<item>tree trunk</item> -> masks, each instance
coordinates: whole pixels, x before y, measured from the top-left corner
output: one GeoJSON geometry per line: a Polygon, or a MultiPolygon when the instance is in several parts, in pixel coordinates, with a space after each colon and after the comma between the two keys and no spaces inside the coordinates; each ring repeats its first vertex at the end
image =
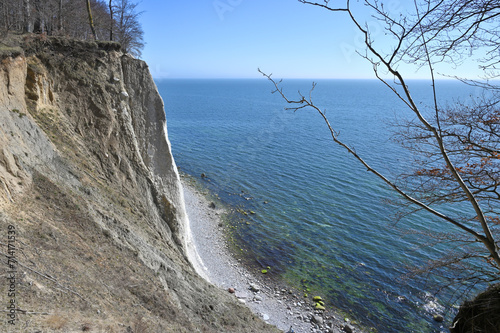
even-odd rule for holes
{"type": "Polygon", "coordinates": [[[43,16],[42,9],[42,7],[40,3],[40,0],[35,0],[34,3],[34,11],[35,17],[34,21],[33,32],[38,33],[43,33],[44,26],[43,28],[44,23],[42,16],[43,16]]]}
{"type": "Polygon", "coordinates": [[[4,28],[7,33],[9,30],[9,19],[8,8],[8,4],[6,3],[4,3],[3,6],[4,11],[3,12],[4,24],[4,28]]]}
{"type": "Polygon", "coordinates": [[[109,0],[109,4],[110,20],[110,31],[109,40],[112,41],[113,41],[113,26],[114,24],[113,13],[114,15],[113,11],[112,0],[109,0]]]}
{"type": "Polygon", "coordinates": [[[62,13],[63,5],[63,0],[59,0],[59,7],[58,24],[58,30],[60,33],[63,29],[63,17],[62,13]]]}
{"type": "Polygon", "coordinates": [[[90,0],[86,0],[87,6],[88,15],[91,31],[95,40],[99,39],[98,38],[95,29],[92,16],[90,4],[90,0]]]}

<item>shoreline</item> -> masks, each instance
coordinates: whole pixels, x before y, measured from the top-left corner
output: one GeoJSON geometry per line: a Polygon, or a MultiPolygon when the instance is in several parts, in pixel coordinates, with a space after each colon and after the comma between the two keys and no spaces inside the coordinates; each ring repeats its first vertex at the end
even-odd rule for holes
{"type": "Polygon", "coordinates": [[[236,259],[229,247],[227,240],[227,236],[230,232],[223,220],[228,211],[223,207],[207,198],[208,194],[205,189],[199,190],[201,186],[194,177],[182,173],[181,180],[185,204],[189,223],[188,230],[190,239],[194,247],[194,252],[190,258],[199,274],[209,282],[227,292],[231,291],[240,302],[245,304],[257,315],[267,322],[286,332],[293,328],[292,332],[299,333],[313,332],[320,333],[362,332],[359,328],[353,325],[335,310],[328,307],[326,311],[315,310],[312,299],[301,297],[298,292],[278,281],[265,280],[248,270],[240,259],[236,259]]]}

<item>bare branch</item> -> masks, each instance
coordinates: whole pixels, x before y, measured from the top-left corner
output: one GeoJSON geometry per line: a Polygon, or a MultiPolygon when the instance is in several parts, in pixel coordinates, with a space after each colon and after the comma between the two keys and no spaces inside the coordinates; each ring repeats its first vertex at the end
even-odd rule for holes
{"type": "Polygon", "coordinates": [[[451,223],[474,236],[479,240],[483,241],[484,237],[472,229],[466,226],[446,215],[437,211],[424,203],[409,195],[395,184],[378,171],[374,169],[363,159],[356,153],[354,149],[350,147],[340,140],[339,140],[337,132],[333,129],[324,112],[312,102],[305,99],[301,94],[301,100],[291,100],[285,95],[277,82],[272,79],[271,75],[266,74],[259,69],[258,70],[259,72],[274,84],[275,88],[274,93],[278,92],[285,101],[290,104],[294,104],[299,105],[286,109],[295,111],[306,108],[311,108],[320,114],[330,131],[332,139],[335,143],[346,149],[348,153],[355,157],[368,171],[374,174],[381,179],[388,185],[407,200],[427,211],[451,223]]]}

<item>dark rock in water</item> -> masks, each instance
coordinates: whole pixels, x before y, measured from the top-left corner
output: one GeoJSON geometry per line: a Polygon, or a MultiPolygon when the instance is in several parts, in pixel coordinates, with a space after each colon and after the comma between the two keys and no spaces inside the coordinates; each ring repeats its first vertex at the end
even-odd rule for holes
{"type": "Polygon", "coordinates": [[[442,316],[443,315],[437,314],[433,316],[434,321],[438,322],[442,322],[444,321],[444,317],[442,316]]]}
{"type": "Polygon", "coordinates": [[[467,301],[462,304],[456,316],[450,329],[450,333],[494,332],[500,332],[500,284],[496,284],[477,296],[476,298],[471,301],[467,301]]]}
{"type": "Polygon", "coordinates": [[[216,207],[215,203],[214,202],[210,202],[209,207],[213,209],[217,208],[216,207]]]}
{"type": "Polygon", "coordinates": [[[206,178],[207,177],[205,173],[201,173],[201,178],[206,178]]]}

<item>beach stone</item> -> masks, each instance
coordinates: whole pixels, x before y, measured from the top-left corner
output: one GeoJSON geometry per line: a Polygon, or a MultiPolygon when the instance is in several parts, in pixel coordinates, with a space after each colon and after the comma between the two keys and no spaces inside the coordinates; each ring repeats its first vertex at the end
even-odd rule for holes
{"type": "Polygon", "coordinates": [[[265,314],[262,314],[262,317],[264,321],[268,321],[270,319],[269,315],[265,314]]]}
{"type": "Polygon", "coordinates": [[[344,332],[349,333],[353,333],[353,331],[352,327],[346,324],[343,328],[344,332]]]}
{"type": "Polygon", "coordinates": [[[229,287],[228,292],[234,294],[235,293],[235,289],[234,288],[230,288],[229,287]]]}
{"type": "Polygon", "coordinates": [[[215,203],[214,202],[210,202],[209,207],[213,209],[217,208],[216,207],[215,203]]]}
{"type": "Polygon", "coordinates": [[[254,292],[258,292],[260,291],[260,287],[257,285],[252,283],[251,285],[250,283],[250,290],[254,292]]]}
{"type": "Polygon", "coordinates": [[[120,94],[120,99],[124,101],[128,99],[129,98],[129,94],[125,91],[122,91],[120,94]]]}
{"type": "Polygon", "coordinates": [[[322,317],[317,315],[313,315],[313,318],[312,316],[311,322],[315,323],[319,325],[322,325],[323,323],[323,319],[322,317]]]}
{"type": "Polygon", "coordinates": [[[262,297],[257,295],[257,296],[254,297],[254,300],[258,302],[262,301],[262,297]]]}
{"type": "Polygon", "coordinates": [[[315,305],[315,309],[317,310],[321,310],[322,311],[326,310],[326,308],[318,303],[315,305]]]}
{"type": "Polygon", "coordinates": [[[240,299],[244,299],[248,298],[248,294],[244,292],[240,291],[236,291],[235,296],[240,299]]]}
{"type": "Polygon", "coordinates": [[[314,296],[313,299],[313,301],[317,302],[322,301],[322,297],[320,296],[314,296]]]}

